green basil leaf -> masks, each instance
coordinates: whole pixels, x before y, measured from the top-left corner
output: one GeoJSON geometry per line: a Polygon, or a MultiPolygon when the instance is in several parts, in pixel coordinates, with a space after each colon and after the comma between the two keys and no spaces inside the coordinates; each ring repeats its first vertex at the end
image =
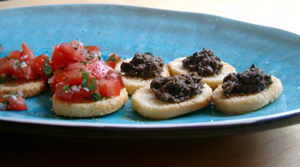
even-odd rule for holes
{"type": "Polygon", "coordinates": [[[109,57],[109,60],[114,61],[112,62],[117,63],[120,59],[121,58],[116,59],[116,54],[115,53],[109,57]]]}
{"type": "Polygon", "coordinates": [[[68,91],[70,87],[69,83],[68,85],[67,85],[63,87],[62,88],[64,92],[68,91]]]}
{"type": "Polygon", "coordinates": [[[19,62],[19,60],[16,60],[15,66],[16,64],[17,66],[20,70],[23,75],[24,75],[27,80],[29,80],[29,78],[25,73],[22,68],[19,62]]]}
{"type": "Polygon", "coordinates": [[[20,95],[18,94],[8,94],[6,95],[2,95],[2,98],[6,98],[14,96],[16,97],[20,97],[20,95]]]}
{"type": "Polygon", "coordinates": [[[89,77],[90,73],[85,71],[82,71],[82,86],[85,87],[89,87],[89,77]]]}
{"type": "Polygon", "coordinates": [[[91,82],[89,86],[89,90],[90,92],[95,90],[97,88],[96,77],[95,77],[91,79],[91,82]]]}
{"type": "Polygon", "coordinates": [[[85,65],[91,64],[91,62],[83,61],[81,61],[79,62],[85,65]]]}
{"type": "Polygon", "coordinates": [[[49,64],[49,57],[47,57],[42,68],[43,71],[48,78],[50,78],[53,74],[52,68],[49,64]]]}
{"type": "Polygon", "coordinates": [[[92,100],[95,101],[101,100],[101,95],[99,93],[95,92],[93,92],[92,94],[91,92],[92,98],[92,100]]]}

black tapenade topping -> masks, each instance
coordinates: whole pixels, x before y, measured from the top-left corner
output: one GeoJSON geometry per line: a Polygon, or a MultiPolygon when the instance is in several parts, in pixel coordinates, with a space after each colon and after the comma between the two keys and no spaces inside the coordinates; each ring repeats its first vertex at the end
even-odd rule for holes
{"type": "Polygon", "coordinates": [[[160,76],[160,75],[163,70],[164,62],[161,58],[157,56],[153,56],[153,54],[148,52],[143,54],[141,53],[136,53],[130,62],[123,62],[121,66],[121,72],[125,72],[124,73],[125,76],[136,77],[140,77],[145,79],[150,78],[156,77],[160,76]]]}
{"type": "Polygon", "coordinates": [[[259,92],[263,90],[269,85],[273,83],[273,82],[270,75],[266,74],[264,70],[260,68],[255,67],[254,63],[249,69],[247,69],[242,73],[241,74],[237,73],[231,73],[226,76],[223,80],[222,88],[226,97],[229,97],[231,93],[242,93],[249,94],[259,92]]]}
{"type": "Polygon", "coordinates": [[[162,101],[169,102],[178,103],[189,99],[194,96],[202,93],[202,90],[204,82],[203,82],[201,77],[195,72],[194,72],[187,75],[186,76],[182,74],[180,75],[176,75],[172,77],[171,76],[163,77],[159,77],[155,79],[153,79],[150,85],[151,89],[154,91],[156,98],[162,101]]]}
{"type": "Polygon", "coordinates": [[[186,58],[182,61],[184,67],[190,69],[188,70],[192,72],[196,71],[200,76],[207,76],[217,74],[219,74],[220,71],[223,66],[219,57],[215,57],[214,52],[210,50],[206,50],[204,47],[203,49],[200,53],[200,51],[195,52],[193,55],[186,58]]]}

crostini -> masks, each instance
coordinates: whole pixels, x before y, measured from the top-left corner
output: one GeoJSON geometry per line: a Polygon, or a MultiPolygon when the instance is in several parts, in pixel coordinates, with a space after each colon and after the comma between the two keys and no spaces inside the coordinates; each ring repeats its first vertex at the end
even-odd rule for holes
{"type": "Polygon", "coordinates": [[[203,50],[201,51],[196,52],[191,56],[178,58],[168,63],[168,67],[170,71],[170,75],[172,76],[180,74],[184,74],[186,75],[192,72],[196,71],[202,77],[204,82],[210,86],[213,90],[218,87],[218,85],[222,84],[222,81],[225,76],[229,73],[231,73],[236,72],[235,68],[229,64],[225,62],[221,61],[220,57],[215,57],[213,51],[203,48],[203,50]]]}
{"type": "Polygon", "coordinates": [[[167,119],[188,113],[205,107],[209,105],[212,101],[212,89],[208,85],[203,82],[201,77],[199,77],[197,73],[191,73],[187,75],[179,75],[155,78],[151,83],[151,87],[149,86],[143,87],[137,90],[132,96],[132,108],[136,111],[141,115],[147,118],[154,119],[167,119]]]}
{"type": "Polygon", "coordinates": [[[155,56],[151,53],[136,53],[133,58],[125,59],[124,61],[120,61],[116,63],[114,70],[119,73],[121,73],[124,84],[128,94],[132,95],[138,89],[145,86],[149,86],[152,80],[157,77],[162,76],[169,76],[170,74],[168,69],[164,62],[160,57],[156,56],[155,56]]]}
{"type": "Polygon", "coordinates": [[[31,49],[23,41],[21,48],[23,49],[20,51],[16,50],[8,53],[8,56],[2,57],[0,60],[0,92],[8,92],[6,91],[16,92],[20,91],[23,93],[23,97],[26,98],[34,96],[41,93],[46,89],[47,85],[47,79],[52,76],[52,69],[49,61],[49,57],[45,54],[35,57],[31,49]]]}
{"type": "Polygon", "coordinates": [[[213,98],[214,104],[216,109],[225,113],[232,114],[241,114],[257,110],[267,105],[272,102],[279,97],[283,89],[282,85],[280,80],[274,76],[267,75],[263,69],[255,67],[253,64],[252,66],[241,74],[237,73],[231,73],[227,75],[224,79],[223,84],[213,91],[213,98]]]}
{"type": "Polygon", "coordinates": [[[89,117],[105,115],[116,111],[122,107],[128,100],[128,96],[121,77],[118,73],[114,72],[112,68],[106,66],[101,57],[100,47],[94,46],[85,46],[79,41],[72,41],[69,43],[63,43],[60,45],[55,45],[53,50],[51,59],[54,70],[54,75],[47,81],[50,85],[52,95],[53,111],[58,115],[69,117],[89,117]]]}

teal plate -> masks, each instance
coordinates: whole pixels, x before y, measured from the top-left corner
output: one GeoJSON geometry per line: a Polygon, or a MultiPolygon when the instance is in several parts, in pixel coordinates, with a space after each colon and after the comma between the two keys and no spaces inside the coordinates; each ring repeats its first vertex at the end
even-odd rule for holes
{"type": "Polygon", "coordinates": [[[78,137],[141,138],[183,138],[216,136],[248,133],[277,128],[298,123],[300,119],[300,78],[298,74],[300,70],[300,36],[292,33],[272,28],[255,25],[211,15],[161,10],[127,6],[91,4],[79,5],[60,5],[19,8],[0,10],[0,42],[3,48],[1,57],[6,56],[9,51],[20,50],[21,43],[25,41],[37,56],[43,53],[51,55],[53,45],[80,39],[85,45],[99,45],[105,60],[111,52],[115,52],[125,59],[131,57],[137,52],[151,52],[155,55],[162,57],[166,64],[176,58],[191,55],[204,47],[213,50],[216,56],[235,67],[238,72],[242,72],[253,64],[264,69],[267,73],[275,76],[281,80],[284,88],[281,96],[269,105],[259,110],[241,115],[228,115],[215,110],[213,104],[201,110],[167,120],[150,120],[143,117],[131,109],[131,98],[121,109],[114,113],[106,116],[80,119],[60,117],[55,115],[52,110],[49,89],[38,96],[27,99],[28,110],[22,111],[0,111],[0,130],[36,134],[78,137]]]}

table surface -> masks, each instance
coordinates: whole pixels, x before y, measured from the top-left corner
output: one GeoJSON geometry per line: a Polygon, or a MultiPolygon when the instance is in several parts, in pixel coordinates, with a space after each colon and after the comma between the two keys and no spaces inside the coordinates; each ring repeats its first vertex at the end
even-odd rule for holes
{"type": "MultiPolygon", "coordinates": [[[[257,133],[242,135],[194,139],[185,139],[151,140],[141,139],[137,140],[103,139],[85,139],[41,136],[26,134],[18,134],[7,132],[1,132],[0,135],[1,140],[0,145],[0,164],[5,164],[5,166],[74,166],[100,166],[168,166],[300,166],[300,124],[257,133]]],[[[300,0],[267,0],[263,1],[257,0],[247,0],[243,1],[235,0],[185,0],[184,2],[179,0],[167,0],[169,1],[155,0],[142,1],[138,0],[129,0],[125,1],[119,0],[53,0],[49,1],[31,0],[0,1],[0,9],[29,6],[53,4],[82,3],[97,3],[130,5],[173,10],[212,14],[243,21],[266,26],[274,27],[292,32],[300,35],[300,0]]]]}

